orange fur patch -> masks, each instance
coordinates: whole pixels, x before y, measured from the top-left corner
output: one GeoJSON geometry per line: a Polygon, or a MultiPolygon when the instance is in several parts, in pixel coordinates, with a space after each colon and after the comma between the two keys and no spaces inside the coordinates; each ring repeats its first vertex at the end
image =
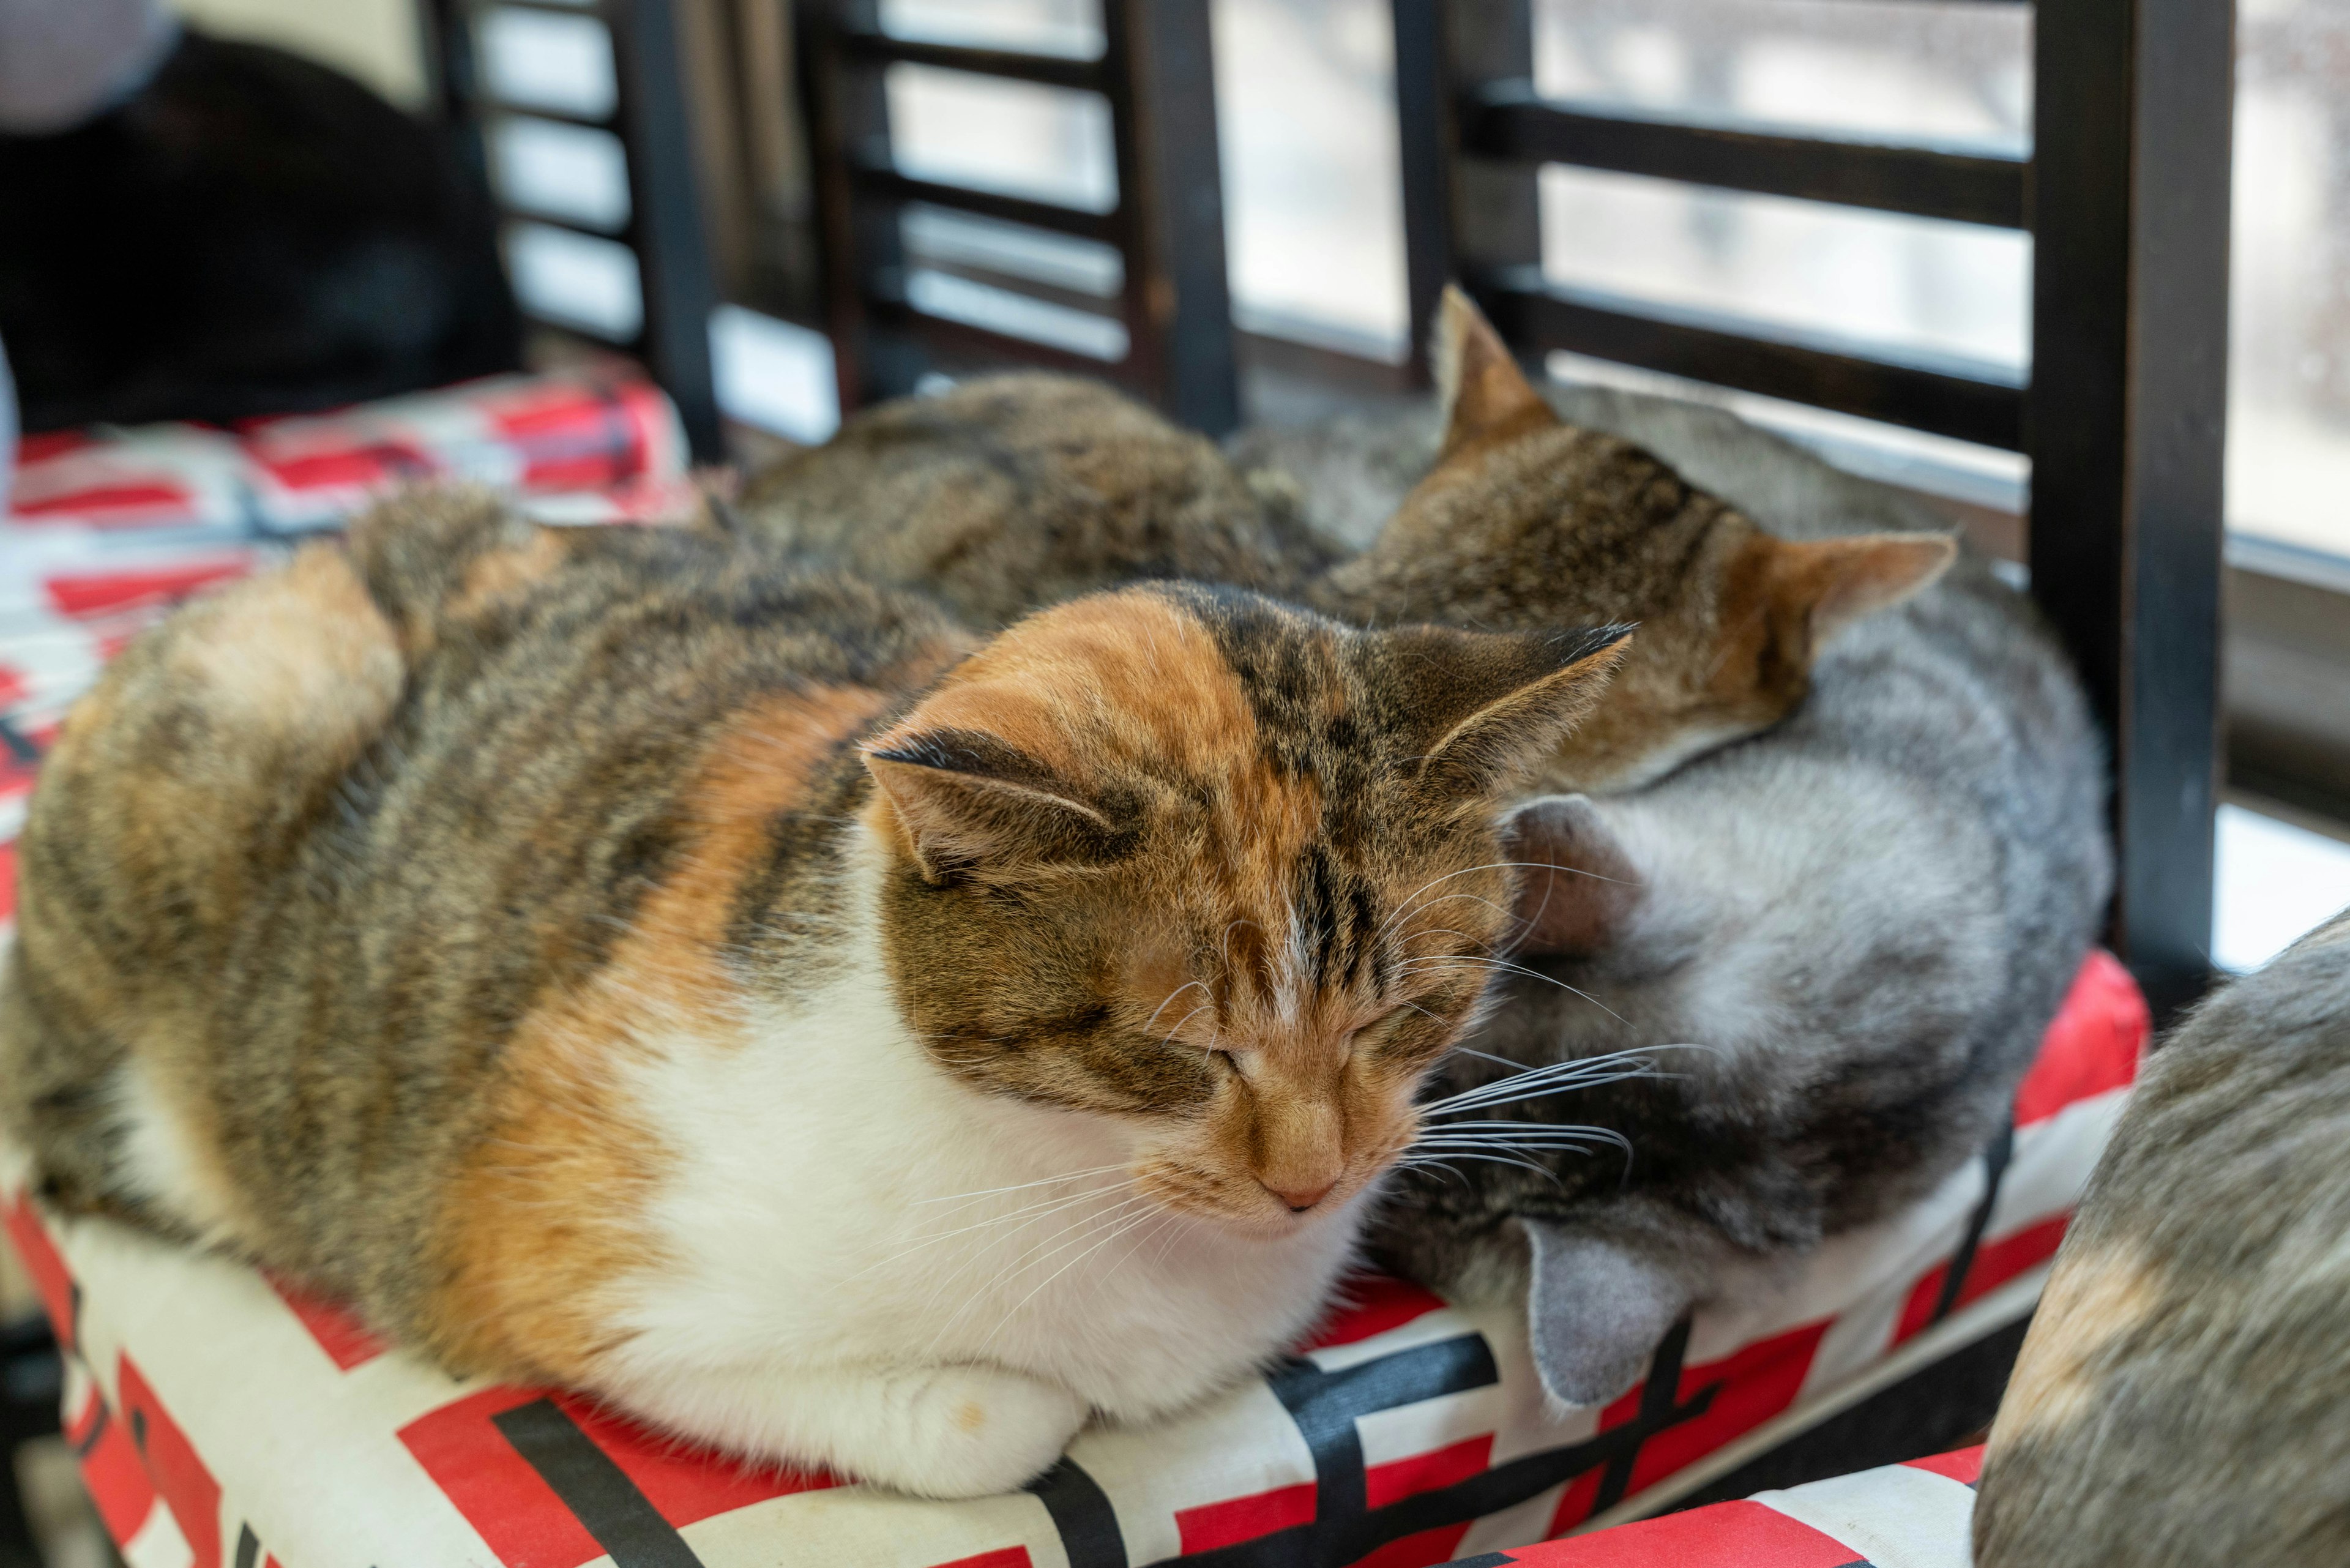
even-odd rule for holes
{"type": "Polygon", "coordinates": [[[443,611],[444,619],[463,619],[476,616],[502,603],[517,597],[552,575],[570,556],[566,535],[561,530],[542,526],[535,529],[527,544],[486,552],[473,563],[443,611]]]}
{"type": "Polygon", "coordinates": [[[2096,1393],[2090,1365],[2110,1345],[2158,1311],[2164,1297],[2160,1280],[2146,1260],[2126,1248],[2109,1248],[2062,1255],[2033,1318],[1990,1438],[1992,1453],[2027,1436],[2070,1425],[2087,1411],[2096,1393]]]}
{"type": "Polygon", "coordinates": [[[238,724],[259,724],[282,734],[299,734],[323,744],[348,746],[373,733],[398,698],[404,670],[396,637],[340,549],[328,543],[305,545],[284,569],[248,580],[192,607],[171,648],[174,669],[202,684],[203,701],[238,724]]]}
{"type": "Polygon", "coordinates": [[[1220,775],[1257,752],[1256,724],[1245,695],[1211,635],[1178,607],[1147,591],[1083,598],[1031,618],[972,658],[895,732],[960,727],[991,733],[1082,783],[1079,735],[1096,743],[1083,748],[1121,761],[1142,756],[1160,757],[1176,767],[1220,775]]]}
{"type": "Polygon", "coordinates": [[[539,1009],[523,1022],[506,1049],[505,1078],[487,1135],[471,1157],[442,1213],[442,1250],[452,1279],[433,1305],[435,1343],[460,1366],[579,1382],[618,1342],[607,1317],[615,1282],[660,1263],[660,1244],[643,1219],[673,1158],[623,1106],[619,1069],[678,1036],[723,1045],[735,1041],[734,985],[720,959],[743,874],[762,861],[769,819],[805,799],[814,774],[841,739],[867,724],[893,700],[882,691],[847,688],[777,695],[746,711],[711,750],[690,796],[696,828],[671,877],[645,899],[635,922],[591,985],[539,1009]]]}

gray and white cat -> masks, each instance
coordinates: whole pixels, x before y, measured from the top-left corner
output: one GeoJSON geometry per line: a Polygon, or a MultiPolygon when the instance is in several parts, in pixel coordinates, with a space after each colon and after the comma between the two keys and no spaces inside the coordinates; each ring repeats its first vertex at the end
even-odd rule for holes
{"type": "MultiPolygon", "coordinates": [[[[1523,937],[1474,1050],[1531,1066],[1659,1046],[1659,1075],[1495,1107],[1453,1147],[1472,1158],[1400,1179],[1376,1241],[1390,1264],[1461,1299],[1528,1299],[1537,1362],[1549,1391],[1571,1404],[1603,1403],[1631,1385],[1670,1324],[1731,1278],[1745,1278],[1921,1196],[1989,1138],[2096,932],[2110,885],[2102,747],[2065,659],[2028,603],[1970,552],[1932,587],[1841,634],[1820,653],[1808,701],[1787,722],[1627,794],[1554,796],[1527,805],[1516,818],[1515,857],[1568,869],[1527,882],[1523,937]],[[1629,1142],[1630,1158],[1536,1131],[1519,1123],[1596,1126],[1629,1142]]],[[[1930,514],[1721,411],[1612,389],[1553,387],[1546,394],[1568,422],[1630,438],[1782,536],[1798,539],[1934,525],[1930,514]]],[[[1436,450],[1434,421],[1423,416],[1247,433],[1233,445],[1242,464],[1282,467],[1302,481],[1315,524],[1338,541],[1366,538],[1436,450]]],[[[1444,1088],[1454,1093],[1499,1075],[1495,1064],[1466,1056],[1444,1088]]]]}
{"type": "Polygon", "coordinates": [[[2350,912],[2209,1000],[2152,1055],[2068,1233],[1992,1432],[1974,1514],[1975,1563],[1990,1568],[2187,1568],[2191,1565],[2326,1568],[2350,1562],[2350,912]]]}

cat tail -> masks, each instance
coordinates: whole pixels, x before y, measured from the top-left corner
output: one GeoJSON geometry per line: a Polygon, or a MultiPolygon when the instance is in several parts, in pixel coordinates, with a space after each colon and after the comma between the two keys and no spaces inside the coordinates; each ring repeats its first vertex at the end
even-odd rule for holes
{"type": "Polygon", "coordinates": [[[411,660],[432,649],[450,625],[490,613],[546,576],[567,556],[563,533],[524,518],[490,491],[471,487],[432,487],[403,493],[377,506],[353,523],[348,536],[351,561],[369,595],[394,629],[404,656],[411,660]]]}

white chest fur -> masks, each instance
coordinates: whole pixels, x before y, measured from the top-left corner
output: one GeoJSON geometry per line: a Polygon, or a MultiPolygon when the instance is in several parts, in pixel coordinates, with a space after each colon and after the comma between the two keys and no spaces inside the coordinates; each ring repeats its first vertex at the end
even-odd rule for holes
{"type": "Polygon", "coordinates": [[[1175,1214],[1136,1194],[1124,1174],[1143,1130],[1110,1120],[983,1096],[948,1075],[907,1033],[876,950],[854,941],[819,987],[789,1011],[758,1020],[742,1041],[673,1040],[641,1081],[639,1107],[678,1165],[653,1218],[669,1265],[629,1287],[607,1391],[682,1431],[787,1458],[816,1459],[918,1490],[954,1493],[1017,1484],[1054,1457],[1088,1410],[1128,1420],[1174,1410],[1237,1378],[1309,1327],[1354,1247],[1363,1199],[1277,1241],[1175,1214]],[[866,1417],[893,1400],[989,1435],[975,1460],[931,1453],[937,1434],[895,1419],[866,1435],[866,1417]],[[837,1398],[861,1406],[852,1434],[824,1414],[837,1398]]]}

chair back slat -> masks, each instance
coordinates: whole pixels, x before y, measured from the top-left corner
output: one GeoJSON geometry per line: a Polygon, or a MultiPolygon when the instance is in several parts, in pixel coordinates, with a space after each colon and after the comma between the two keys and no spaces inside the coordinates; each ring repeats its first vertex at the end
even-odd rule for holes
{"type": "MultiPolygon", "coordinates": [[[[935,365],[1030,364],[1093,374],[1121,383],[1184,424],[1219,434],[1238,423],[1239,401],[1228,290],[1207,0],[1103,0],[1103,53],[1092,60],[899,37],[884,33],[870,0],[812,0],[800,10],[830,326],[840,363],[844,408],[910,391],[935,365]],[[1107,105],[1117,199],[1102,211],[909,173],[894,157],[884,72],[907,64],[1099,95],[1107,105]],[[1077,309],[1114,326],[1058,342],[1022,332],[1016,311],[986,320],[951,312],[934,284],[926,291],[910,257],[900,218],[912,203],[1106,245],[1117,253],[1119,275],[1114,298],[1077,301],[1077,309]]],[[[962,269],[962,279],[999,296],[1022,296],[1068,315],[1069,296],[1004,274],[962,269]]]]}
{"type": "Polygon", "coordinates": [[[1534,89],[1530,0],[1392,0],[1415,369],[1426,375],[1425,346],[1443,284],[1457,277],[1483,303],[1505,337],[1531,357],[1560,349],[2028,454],[2033,466],[2029,561],[2034,595],[2069,645],[2114,744],[2120,877],[2111,935],[2161,1012],[2198,994],[2210,976],[2226,347],[2232,32],[2231,0],[2039,0],[2034,28],[2035,150],[2028,160],[1995,149],[1893,145],[1774,129],[1692,125],[1610,108],[1544,101],[1534,89]],[[1537,169],[1547,162],[2030,232],[2033,237],[2032,370],[1934,358],[1546,280],[1541,264],[1537,169]]]}
{"type": "Polygon", "coordinates": [[[711,315],[718,303],[684,91],[684,67],[671,0],[427,0],[426,21],[432,44],[441,109],[480,169],[504,217],[511,261],[517,234],[528,227],[569,235],[590,254],[615,244],[628,254],[617,284],[633,286],[636,309],[602,327],[535,309],[530,289],[521,290],[524,310],[540,322],[619,348],[639,358],[676,403],[692,452],[700,461],[717,462],[724,455],[709,339],[711,315]],[[501,179],[488,144],[501,127],[532,120],[580,128],[617,137],[624,156],[628,215],[616,225],[522,204],[501,179]],[[558,25],[599,28],[609,47],[614,88],[608,109],[598,113],[547,101],[502,102],[479,55],[478,27],[500,12],[558,19],[558,25]]]}

